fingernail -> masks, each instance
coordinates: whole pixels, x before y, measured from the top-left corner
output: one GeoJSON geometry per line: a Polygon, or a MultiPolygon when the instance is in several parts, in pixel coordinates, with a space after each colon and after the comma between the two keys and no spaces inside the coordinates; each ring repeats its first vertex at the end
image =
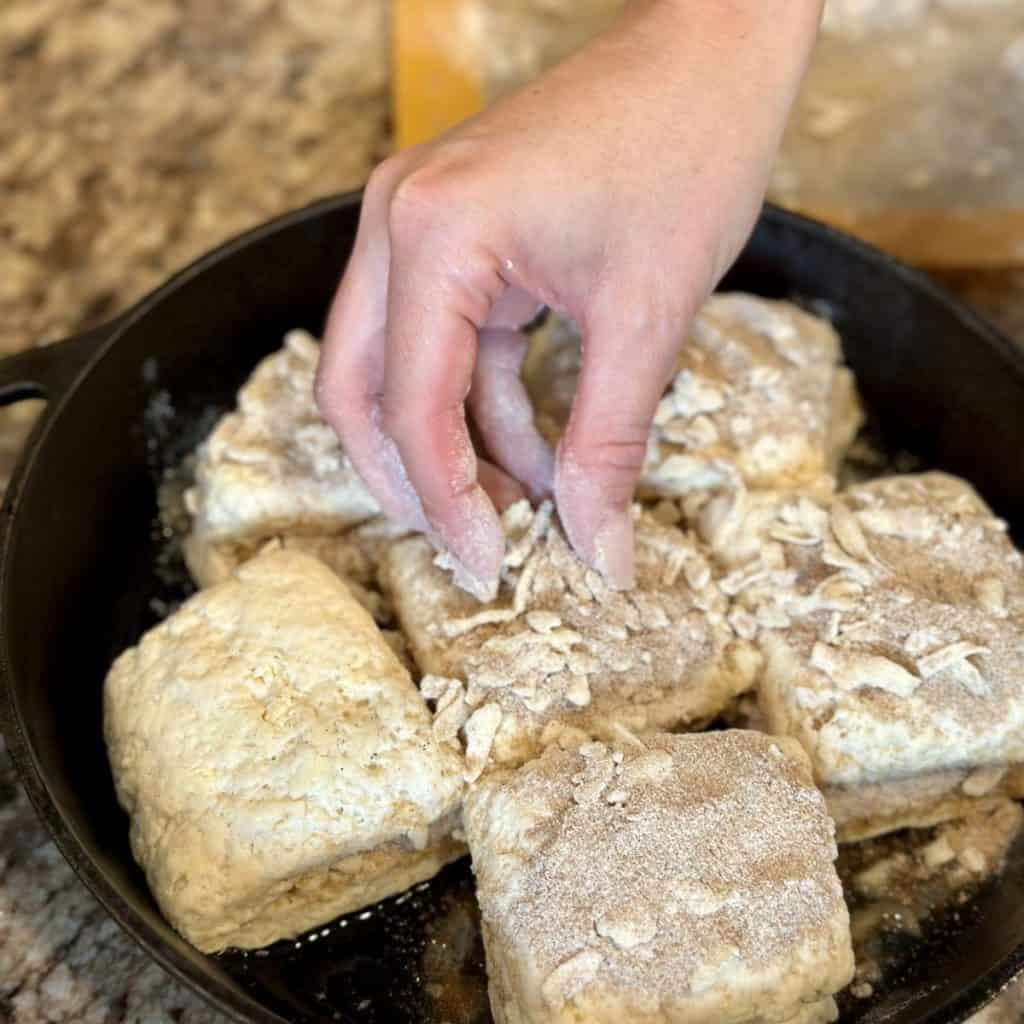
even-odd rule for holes
{"type": "Polygon", "coordinates": [[[560,518],[570,543],[578,557],[598,571],[613,589],[630,589],[634,583],[634,531],[630,505],[620,510],[607,509],[607,500],[602,494],[598,483],[578,466],[563,444],[559,443],[556,462],[554,488],[560,518]]]}
{"type": "Polygon", "coordinates": [[[620,512],[615,512],[606,519],[595,535],[593,554],[593,566],[604,578],[610,587],[617,590],[632,589],[635,580],[634,543],[634,530],[630,509],[620,512]]]}
{"type": "Polygon", "coordinates": [[[501,524],[493,505],[478,485],[461,495],[445,522],[433,522],[433,528],[442,547],[441,566],[452,571],[455,583],[482,602],[492,602],[497,596],[499,576],[504,556],[505,542],[501,524]]]}

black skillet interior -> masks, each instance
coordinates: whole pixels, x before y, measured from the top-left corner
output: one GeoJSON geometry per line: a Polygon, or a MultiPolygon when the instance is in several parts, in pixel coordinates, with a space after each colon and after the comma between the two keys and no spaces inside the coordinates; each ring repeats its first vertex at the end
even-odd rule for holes
{"type": "MultiPolygon", "coordinates": [[[[3,725],[12,754],[33,800],[67,858],[114,916],[166,966],[239,1021],[486,1021],[487,1017],[469,871],[463,862],[417,892],[303,938],[256,954],[206,958],[183,943],[162,920],[129,853],[126,819],[116,805],[101,737],[101,683],[112,659],[156,620],[159,603],[182,595],[154,566],[161,541],[154,530],[158,472],[193,446],[259,358],[277,346],[285,329],[299,325],[317,330],[354,236],[359,201],[353,197],[326,201],[253,232],[191,267],[120,320],[86,368],[63,393],[55,386],[50,410],[12,484],[5,504],[0,629],[3,725]]],[[[844,339],[846,353],[888,445],[967,476],[1019,530],[1024,527],[1024,354],[917,276],[831,231],[770,209],[725,286],[812,302],[832,316],[844,339]]],[[[1024,963],[1024,849],[1017,849],[1007,872],[941,928],[867,1001],[846,1004],[844,1022],[958,1022],[1024,963]]]]}

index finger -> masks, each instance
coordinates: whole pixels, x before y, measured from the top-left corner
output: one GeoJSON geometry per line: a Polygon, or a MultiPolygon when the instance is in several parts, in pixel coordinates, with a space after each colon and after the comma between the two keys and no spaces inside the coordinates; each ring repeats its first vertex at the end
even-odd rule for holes
{"type": "Polygon", "coordinates": [[[396,444],[410,480],[420,498],[426,517],[452,556],[456,582],[482,600],[494,599],[504,552],[504,538],[497,512],[478,481],[478,464],[467,427],[464,406],[471,384],[476,352],[478,326],[486,320],[496,290],[504,286],[496,276],[488,281],[486,269],[469,269],[424,246],[407,246],[393,236],[388,299],[388,342],[382,406],[385,430],[396,444]]]}
{"type": "Polygon", "coordinates": [[[354,246],[329,312],[316,378],[315,395],[322,415],[338,434],[346,453],[384,512],[410,528],[423,529],[427,526],[418,497],[408,479],[395,445],[382,428],[379,400],[383,386],[386,355],[385,329],[390,248],[387,232],[387,211],[400,169],[386,162],[376,170],[367,185],[354,246]]]}

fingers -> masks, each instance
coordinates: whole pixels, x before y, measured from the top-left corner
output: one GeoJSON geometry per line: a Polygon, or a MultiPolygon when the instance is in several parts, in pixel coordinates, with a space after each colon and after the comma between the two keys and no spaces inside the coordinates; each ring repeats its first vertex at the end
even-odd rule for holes
{"type": "Polygon", "coordinates": [[[457,583],[482,600],[494,599],[504,550],[504,538],[496,509],[477,480],[478,465],[468,432],[463,405],[471,386],[478,326],[485,321],[504,284],[469,245],[458,244],[436,222],[433,209],[416,206],[391,211],[392,244],[387,313],[388,348],[382,405],[385,431],[394,439],[411,483],[420,497],[426,518],[448,552],[457,583]]]}
{"type": "MultiPolygon", "coordinates": [[[[502,509],[524,497],[523,487],[503,469],[474,457],[462,408],[473,374],[476,326],[492,313],[496,323],[516,323],[535,314],[536,304],[524,294],[508,288],[492,271],[482,275],[483,288],[464,287],[465,255],[445,266],[436,251],[421,246],[425,232],[394,216],[400,171],[386,162],[368,185],[354,250],[328,317],[315,388],[320,410],[339,435],[347,453],[384,512],[448,548],[457,582],[484,600],[494,595],[505,543],[495,508],[502,509]]],[[[497,452],[508,452],[494,432],[509,422],[526,451],[510,464],[524,466],[532,489],[550,490],[553,459],[533,430],[516,362],[513,407],[520,417],[491,416],[485,419],[497,452]]]]}
{"type": "Polygon", "coordinates": [[[558,450],[555,477],[556,503],[569,539],[577,554],[601,573],[612,587],[627,589],[634,583],[632,499],[644,459],[651,421],[673,367],[684,320],[672,319],[673,328],[649,330],[644,324],[630,323],[618,313],[590,318],[584,336],[583,363],[569,423],[558,450]]]}
{"type": "Polygon", "coordinates": [[[379,401],[385,378],[385,328],[390,250],[386,217],[398,172],[386,162],[372,177],[366,191],[354,248],[327,319],[315,386],[316,399],[321,412],[340,437],[343,447],[370,491],[384,512],[410,528],[424,530],[428,527],[420,501],[405,472],[396,446],[383,430],[379,401]]]}
{"type": "Polygon", "coordinates": [[[479,333],[476,361],[469,396],[470,411],[491,457],[514,478],[522,482],[533,499],[538,501],[552,492],[554,468],[554,455],[535,427],[533,409],[520,372],[527,345],[527,338],[517,330],[487,327],[479,333]]]}
{"type": "Polygon", "coordinates": [[[363,335],[348,336],[343,328],[332,331],[328,328],[327,336],[334,344],[323,343],[317,375],[316,395],[321,412],[338,434],[346,453],[368,489],[385,514],[411,529],[429,532],[429,526],[418,496],[405,471],[398,448],[384,430],[379,395],[383,389],[386,348],[384,330],[375,330],[363,335]]]}

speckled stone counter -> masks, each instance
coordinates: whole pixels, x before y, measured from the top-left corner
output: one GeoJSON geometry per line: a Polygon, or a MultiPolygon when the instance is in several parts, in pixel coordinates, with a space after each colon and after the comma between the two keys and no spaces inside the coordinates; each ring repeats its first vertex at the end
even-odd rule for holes
{"type": "MultiPolygon", "coordinates": [[[[361,185],[387,141],[387,10],[384,0],[106,0],[3,0],[0,11],[0,354],[50,341],[109,318],[214,244],[271,216],[318,197],[361,185]]],[[[0,476],[6,476],[34,410],[23,405],[0,420],[0,476]]]]}
{"type": "MultiPolygon", "coordinates": [[[[57,338],[102,321],[125,307],[187,261],[234,233],[315,197],[357,186],[387,147],[387,49],[385,0],[74,0],[3,0],[0,14],[0,355],[57,338]]],[[[151,962],[119,929],[86,891],[45,836],[0,749],[0,1022],[7,1024],[150,1022],[212,1024],[225,1020],[151,962]]],[[[954,276],[950,282],[1024,340],[1024,274],[954,276]]],[[[0,488],[4,484],[39,403],[28,403],[0,413],[0,488]]],[[[1024,985],[977,1019],[976,1024],[1017,1024],[1024,1019],[1024,985]]]]}
{"type": "MultiPolygon", "coordinates": [[[[360,186],[386,148],[388,136],[386,4],[381,0],[48,0],[1,0],[0,22],[0,355],[65,336],[121,311],[183,264],[240,230],[320,196],[360,186]]],[[[4,1024],[156,1022],[210,1024],[226,1020],[149,960],[94,901],[44,835],[0,748],[0,1021],[4,1024]]],[[[0,488],[4,484],[40,403],[26,403],[0,413],[0,488]]]]}

